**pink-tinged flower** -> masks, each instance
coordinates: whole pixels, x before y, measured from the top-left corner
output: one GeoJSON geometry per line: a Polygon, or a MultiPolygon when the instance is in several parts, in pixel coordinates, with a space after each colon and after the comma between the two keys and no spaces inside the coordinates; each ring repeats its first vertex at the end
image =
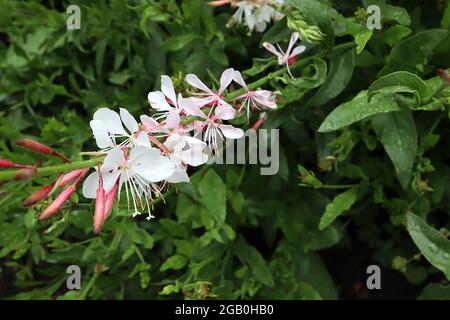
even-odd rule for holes
{"type": "Polygon", "coordinates": [[[201,117],[205,121],[194,121],[194,127],[198,132],[202,132],[203,140],[208,144],[209,148],[213,150],[217,153],[219,149],[219,141],[225,141],[225,138],[230,139],[239,139],[244,135],[244,131],[242,129],[234,127],[231,125],[226,125],[221,122],[224,120],[222,113],[216,111],[214,115],[210,113],[207,117],[203,112],[201,117]]]}
{"type": "MultiPolygon", "coordinates": [[[[133,217],[141,213],[138,209],[138,203],[143,209],[145,199],[150,214],[150,208],[148,200],[152,198],[152,190],[159,192],[156,185],[153,183],[159,182],[171,176],[175,169],[174,163],[169,159],[161,155],[159,149],[150,148],[143,146],[137,146],[130,150],[129,155],[125,155],[123,151],[119,149],[112,149],[107,155],[101,168],[101,172],[103,180],[103,186],[105,194],[109,194],[118,180],[119,197],[123,185],[125,185],[126,194],[128,205],[131,196],[134,207],[133,217]]],[[[96,198],[96,194],[99,184],[99,175],[97,170],[88,176],[83,185],[83,195],[87,198],[96,198]]]]}
{"type": "Polygon", "coordinates": [[[196,138],[190,136],[176,135],[172,135],[166,139],[164,144],[170,151],[169,156],[176,166],[175,172],[170,177],[165,180],[170,183],[190,182],[189,178],[186,172],[188,165],[196,167],[207,162],[208,158],[207,154],[203,153],[206,147],[206,143],[196,138]]]}
{"type": "Polygon", "coordinates": [[[235,71],[234,76],[234,81],[241,85],[246,91],[246,93],[235,98],[235,100],[242,100],[242,104],[238,110],[240,112],[245,107],[247,111],[247,117],[249,117],[251,108],[262,109],[260,108],[273,109],[277,107],[275,99],[275,95],[270,91],[266,90],[250,90],[247,85],[243,79],[241,74],[239,71],[235,71]]]}
{"type": "Polygon", "coordinates": [[[286,52],[283,51],[277,43],[278,51],[275,46],[268,42],[264,42],[263,45],[266,49],[272,53],[277,56],[279,65],[285,65],[288,70],[289,74],[293,77],[291,72],[289,66],[296,62],[296,56],[300,54],[305,51],[306,47],[304,45],[300,45],[294,48],[294,44],[296,43],[299,38],[299,33],[297,32],[292,33],[290,41],[286,52]]]}
{"type": "Polygon", "coordinates": [[[90,121],[90,125],[94,135],[97,145],[101,149],[108,149],[125,146],[135,146],[139,145],[150,146],[150,142],[146,133],[140,129],[138,123],[130,113],[125,108],[120,108],[120,115],[116,112],[108,108],[100,108],[94,113],[93,120],[90,121]],[[117,139],[125,139],[117,145],[117,139]],[[128,130],[127,132],[122,125],[122,122],[128,130]]]}
{"type": "Polygon", "coordinates": [[[179,123],[180,119],[180,114],[191,115],[196,115],[198,112],[197,108],[190,103],[186,98],[183,98],[181,94],[176,95],[171,78],[166,75],[161,75],[161,91],[153,91],[148,94],[148,100],[151,106],[156,110],[162,113],[161,117],[166,119],[165,121],[168,125],[173,127],[175,123],[179,123]]]}
{"type": "MultiPolygon", "coordinates": [[[[224,71],[221,76],[220,81],[220,87],[218,91],[214,92],[205,85],[196,75],[192,74],[188,74],[185,78],[188,83],[192,86],[200,90],[200,93],[194,93],[194,97],[186,98],[187,103],[193,102],[192,103],[195,107],[200,108],[207,105],[215,108],[216,115],[220,114],[222,119],[227,120],[233,119],[235,115],[236,111],[233,107],[226,102],[221,94],[222,94],[229,85],[233,79],[234,69],[230,68],[224,71]]],[[[200,112],[197,111],[195,115],[202,116],[200,112]]]]}

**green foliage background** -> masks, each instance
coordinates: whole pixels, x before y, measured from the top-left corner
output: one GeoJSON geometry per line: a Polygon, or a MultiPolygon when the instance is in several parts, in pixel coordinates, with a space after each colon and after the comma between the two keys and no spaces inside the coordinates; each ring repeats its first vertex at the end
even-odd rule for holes
{"type": "MultiPolygon", "coordinates": [[[[99,237],[92,233],[93,203],[77,196],[54,221],[40,225],[34,217],[41,207],[25,209],[20,204],[27,195],[49,181],[45,177],[0,186],[0,296],[19,299],[120,299],[125,298],[164,299],[171,298],[202,299],[210,298],[321,299],[381,297],[442,299],[450,297],[450,246],[446,229],[450,227],[447,184],[450,179],[448,127],[449,88],[439,88],[442,81],[435,73],[436,67],[450,67],[450,7],[446,1],[364,1],[287,0],[311,26],[318,26],[326,37],[322,43],[310,44],[296,81],[285,77],[272,79],[269,86],[279,91],[281,109],[271,114],[263,128],[280,128],[280,170],[276,176],[261,176],[257,165],[218,165],[197,169],[190,184],[181,186],[156,205],[156,220],[131,219],[126,209],[115,209],[99,237]],[[366,266],[373,264],[381,265],[383,291],[376,293],[365,290],[366,266]],[[368,15],[363,9],[372,3],[381,6],[383,30],[369,30],[363,24],[368,15]],[[82,291],[68,291],[65,286],[67,266],[77,263],[82,269],[82,291]]],[[[244,71],[253,81],[276,69],[271,62],[251,59],[271,57],[260,45],[265,40],[285,43],[291,33],[284,18],[264,33],[248,35],[245,30],[226,28],[230,13],[229,7],[213,9],[200,0],[76,1],[82,11],[82,30],[66,31],[66,11],[69,1],[0,1],[0,156],[21,163],[58,163],[24,151],[13,145],[16,138],[29,135],[78,160],[80,151],[96,150],[88,122],[98,107],[127,107],[135,116],[148,111],[147,92],[159,88],[159,75],[172,75],[180,86],[184,75],[190,72],[213,82],[227,66],[244,71]]],[[[298,17],[288,16],[290,27],[295,29],[298,17]]]]}

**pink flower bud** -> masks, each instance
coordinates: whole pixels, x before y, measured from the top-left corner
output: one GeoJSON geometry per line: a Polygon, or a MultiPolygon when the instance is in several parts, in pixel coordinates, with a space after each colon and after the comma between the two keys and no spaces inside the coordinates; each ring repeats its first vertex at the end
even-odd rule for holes
{"type": "Polygon", "coordinates": [[[65,161],[66,162],[70,162],[70,159],[69,159],[63,155],[55,151],[51,148],[34,140],[30,139],[20,139],[16,141],[16,144],[23,147],[42,154],[48,155],[52,155],[61,159],[65,161]]]}
{"type": "Polygon", "coordinates": [[[0,159],[0,168],[28,168],[32,166],[26,165],[17,164],[11,161],[4,159],[0,159]]]}
{"type": "Polygon", "coordinates": [[[75,191],[75,187],[72,185],[62,191],[48,207],[39,215],[38,220],[43,221],[54,216],[55,215],[60,211],[64,204],[71,196],[75,191]]]}
{"type": "Polygon", "coordinates": [[[58,182],[58,186],[64,186],[76,178],[77,178],[86,170],[84,169],[79,169],[68,172],[60,177],[58,182]]]}
{"type": "Polygon", "coordinates": [[[288,58],[287,62],[289,64],[287,65],[292,65],[296,63],[297,59],[297,56],[295,56],[288,58]]]}
{"type": "Polygon", "coordinates": [[[25,200],[24,199],[23,205],[26,207],[31,206],[47,198],[54,186],[54,184],[50,184],[41,188],[32,194],[25,200]]]}
{"type": "Polygon", "coordinates": [[[94,233],[98,234],[100,233],[105,220],[105,191],[102,186],[97,189],[96,196],[96,202],[94,216],[94,222],[93,227],[94,233]]]}
{"type": "Polygon", "coordinates": [[[13,178],[13,180],[17,180],[15,181],[21,180],[25,180],[30,178],[35,174],[37,170],[37,166],[31,166],[33,167],[25,168],[21,169],[16,172],[13,178]]]}
{"type": "Polygon", "coordinates": [[[111,191],[106,195],[105,208],[105,220],[108,218],[111,212],[114,201],[115,196],[118,186],[118,184],[116,183],[111,191]]]}

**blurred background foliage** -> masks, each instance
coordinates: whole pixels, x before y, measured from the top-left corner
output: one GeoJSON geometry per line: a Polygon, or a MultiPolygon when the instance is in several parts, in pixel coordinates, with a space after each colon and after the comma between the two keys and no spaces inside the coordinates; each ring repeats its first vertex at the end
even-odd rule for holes
{"type": "MultiPolygon", "coordinates": [[[[369,121],[328,133],[317,133],[320,124],[332,110],[368,87],[380,76],[399,70],[407,70],[425,79],[434,77],[436,67],[450,67],[450,10],[446,1],[365,1],[290,0],[290,4],[300,12],[309,24],[320,27],[325,36],[323,43],[308,45],[307,56],[316,57],[302,70],[303,80],[270,82],[282,94],[280,110],[270,116],[264,128],[280,128],[280,170],[276,176],[261,176],[257,165],[213,165],[197,169],[190,184],[180,186],[155,207],[155,220],[149,223],[142,217],[131,219],[127,210],[115,208],[101,235],[95,236],[92,231],[93,202],[75,196],[63,213],[49,223],[41,224],[34,218],[41,206],[25,209],[21,204],[25,196],[48,182],[48,177],[0,186],[0,297],[23,299],[121,299],[125,298],[160,299],[262,298],[269,299],[402,298],[444,298],[450,295],[445,276],[422,257],[404,226],[404,213],[410,210],[442,231],[449,227],[447,183],[450,179],[448,141],[448,118],[446,112],[414,112],[414,134],[399,132],[420,141],[419,150],[410,157],[412,180],[400,184],[393,166],[369,121]],[[372,3],[381,5],[383,29],[371,31],[363,25],[368,13],[363,9],[372,3]],[[366,290],[366,267],[373,264],[380,265],[382,270],[382,291],[366,290]],[[82,290],[69,291],[66,287],[66,268],[74,263],[82,269],[82,290]],[[323,224],[321,217],[332,200],[343,191],[347,188],[341,206],[334,214],[343,216],[323,224]]],[[[23,135],[33,137],[76,160],[80,151],[96,150],[88,122],[98,107],[125,107],[136,115],[149,111],[147,92],[158,89],[160,74],[172,75],[179,87],[185,74],[193,73],[212,82],[227,67],[244,70],[254,79],[265,76],[261,62],[251,60],[270,56],[261,46],[263,40],[286,43],[291,33],[284,18],[262,34],[249,34],[245,29],[225,27],[232,12],[229,6],[212,9],[201,0],[68,1],[0,1],[0,156],[21,163],[58,163],[18,149],[12,142],[23,135]],[[81,7],[81,30],[66,31],[66,9],[71,3],[81,7]]]]}

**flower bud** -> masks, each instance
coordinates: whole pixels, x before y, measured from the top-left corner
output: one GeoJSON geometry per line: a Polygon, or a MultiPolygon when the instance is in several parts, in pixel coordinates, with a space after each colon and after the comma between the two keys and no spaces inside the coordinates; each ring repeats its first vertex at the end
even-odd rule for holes
{"type": "Polygon", "coordinates": [[[54,184],[50,184],[41,188],[35,192],[31,194],[28,198],[24,200],[23,204],[26,208],[27,207],[31,206],[47,198],[49,194],[52,190],[54,186],[54,184]]]}
{"type": "Polygon", "coordinates": [[[66,162],[70,162],[70,160],[65,156],[55,151],[51,148],[34,140],[30,139],[20,139],[16,141],[16,144],[23,147],[42,154],[48,155],[52,155],[61,159],[65,161],[66,162]]]}
{"type": "Polygon", "coordinates": [[[64,186],[76,178],[77,178],[86,170],[84,169],[76,169],[78,170],[74,170],[62,175],[59,179],[58,182],[58,186],[64,186]]]}
{"type": "Polygon", "coordinates": [[[115,196],[118,186],[118,184],[116,183],[111,191],[106,195],[105,208],[105,220],[108,218],[111,212],[115,196]]]}
{"type": "Polygon", "coordinates": [[[94,216],[94,222],[93,227],[94,233],[98,234],[100,233],[105,220],[105,191],[102,186],[97,189],[96,196],[96,202],[94,216]]]}
{"type": "Polygon", "coordinates": [[[75,191],[75,187],[72,185],[67,188],[63,190],[47,208],[39,215],[38,220],[43,221],[54,216],[55,215],[60,211],[64,204],[71,196],[75,191]]]}
{"type": "Polygon", "coordinates": [[[437,74],[445,81],[449,83],[450,83],[450,76],[447,72],[446,70],[439,68],[437,70],[437,74]]]}
{"type": "Polygon", "coordinates": [[[0,159],[0,168],[27,168],[31,167],[29,165],[25,165],[17,164],[11,161],[4,159],[0,159]]]}
{"type": "Polygon", "coordinates": [[[13,178],[13,180],[17,180],[15,181],[21,180],[25,180],[31,178],[37,171],[37,166],[31,166],[33,167],[25,168],[21,169],[16,172],[13,178]]]}

